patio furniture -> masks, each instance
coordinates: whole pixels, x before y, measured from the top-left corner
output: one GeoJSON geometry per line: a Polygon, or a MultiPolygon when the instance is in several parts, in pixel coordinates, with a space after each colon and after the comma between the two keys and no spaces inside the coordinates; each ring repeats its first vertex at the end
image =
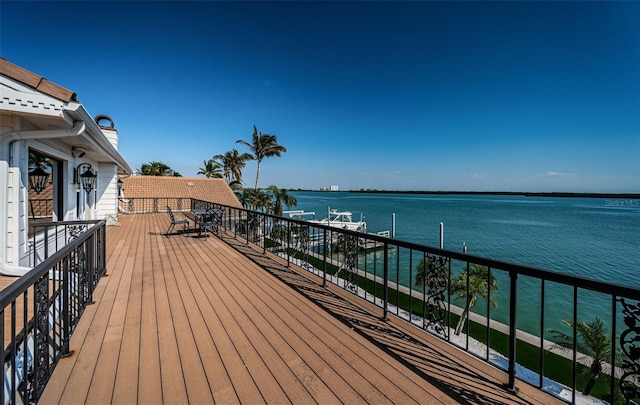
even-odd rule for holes
{"type": "Polygon", "coordinates": [[[169,206],[167,206],[167,213],[169,214],[170,218],[170,225],[165,235],[165,236],[169,237],[172,231],[176,225],[183,225],[183,227],[182,232],[177,232],[180,233],[184,233],[185,231],[189,229],[189,221],[186,219],[176,220],[175,216],[173,212],[169,206]]]}
{"type": "Polygon", "coordinates": [[[218,227],[221,223],[222,210],[218,209],[194,209],[190,212],[193,214],[195,224],[198,228],[198,236],[200,237],[204,233],[207,238],[207,230],[217,235],[218,227]]]}

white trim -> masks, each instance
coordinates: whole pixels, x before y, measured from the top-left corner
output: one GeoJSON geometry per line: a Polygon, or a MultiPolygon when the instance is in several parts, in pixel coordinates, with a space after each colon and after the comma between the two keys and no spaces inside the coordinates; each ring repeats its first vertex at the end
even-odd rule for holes
{"type": "Polygon", "coordinates": [[[17,91],[12,88],[7,86],[3,82],[2,91],[0,99],[0,108],[5,111],[10,111],[56,117],[63,117],[63,112],[65,108],[64,104],[59,100],[52,97],[41,94],[22,91],[17,91]]]}

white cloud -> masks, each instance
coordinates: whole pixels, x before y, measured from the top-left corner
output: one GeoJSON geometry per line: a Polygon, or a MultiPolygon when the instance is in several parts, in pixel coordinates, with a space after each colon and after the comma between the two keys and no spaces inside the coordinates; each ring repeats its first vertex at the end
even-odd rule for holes
{"type": "Polygon", "coordinates": [[[551,172],[547,172],[545,175],[550,177],[563,176],[573,176],[576,174],[572,173],[565,173],[553,171],[549,171],[551,172]]]}

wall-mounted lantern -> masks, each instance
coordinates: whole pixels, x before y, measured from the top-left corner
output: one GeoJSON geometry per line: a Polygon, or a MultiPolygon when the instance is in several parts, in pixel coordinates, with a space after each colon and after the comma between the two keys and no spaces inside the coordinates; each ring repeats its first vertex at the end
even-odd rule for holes
{"type": "Polygon", "coordinates": [[[47,187],[49,175],[42,167],[38,165],[38,166],[28,173],[29,183],[30,188],[34,190],[38,195],[47,187]]]}
{"type": "Polygon", "coordinates": [[[93,170],[91,165],[87,163],[84,163],[77,166],[75,170],[74,177],[74,184],[81,184],[82,188],[84,188],[86,192],[91,192],[96,186],[97,172],[93,170]]]}

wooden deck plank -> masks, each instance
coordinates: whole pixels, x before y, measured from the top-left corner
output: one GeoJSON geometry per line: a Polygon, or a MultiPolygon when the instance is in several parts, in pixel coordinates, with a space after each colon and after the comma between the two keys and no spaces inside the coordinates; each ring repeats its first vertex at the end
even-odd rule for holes
{"type": "Polygon", "coordinates": [[[168,404],[184,402],[187,397],[187,389],[185,377],[182,370],[180,354],[178,350],[178,340],[176,333],[174,318],[171,307],[169,303],[169,288],[166,281],[166,273],[170,271],[170,266],[161,260],[158,254],[160,262],[158,266],[153,269],[155,290],[156,298],[155,302],[156,308],[156,319],[159,326],[158,335],[158,344],[160,368],[160,382],[162,389],[162,396],[163,402],[168,404]]]}
{"type": "MultiPolygon", "coordinates": [[[[166,365],[169,367],[181,366],[185,382],[188,400],[191,403],[211,403],[213,399],[198,350],[197,343],[188,315],[191,309],[185,305],[180,289],[179,274],[182,271],[179,263],[170,257],[166,257],[168,266],[164,270],[165,281],[167,288],[168,299],[171,310],[176,337],[177,345],[173,350],[179,351],[180,363],[173,365],[166,365]]],[[[172,237],[173,238],[180,238],[180,236],[172,237]]]]}
{"type": "MultiPolygon", "coordinates": [[[[232,311],[228,306],[246,305],[240,294],[234,295],[224,288],[218,277],[213,274],[223,271],[210,260],[201,260],[205,263],[211,263],[206,269],[199,265],[199,271],[196,275],[199,285],[209,285],[216,293],[207,298],[209,303],[208,308],[211,313],[207,318],[215,313],[215,317],[219,320],[219,324],[213,326],[213,330],[224,341],[229,343],[238,354],[267,403],[277,403],[303,401],[308,404],[314,400],[300,382],[286,369],[285,364],[275,351],[271,350],[262,334],[257,332],[254,320],[243,311],[232,311]],[[288,393],[283,390],[282,385],[287,385],[288,393]],[[212,283],[211,278],[216,278],[212,283]]],[[[236,272],[243,271],[235,266],[227,267],[225,271],[236,272]]],[[[219,250],[217,246],[210,251],[219,250]]]]}
{"type": "MultiPolygon", "coordinates": [[[[384,364],[380,360],[380,353],[371,353],[370,363],[363,363],[360,351],[364,350],[360,336],[355,334],[347,327],[328,314],[310,320],[306,316],[312,303],[297,296],[284,307],[283,302],[287,301],[286,293],[289,288],[285,284],[280,284],[265,294],[261,294],[266,300],[254,302],[255,310],[259,311],[260,306],[270,308],[282,306],[282,310],[276,310],[275,313],[284,313],[294,316],[303,330],[303,340],[307,341],[322,342],[315,345],[319,355],[326,359],[333,370],[338,370],[348,380],[358,379],[362,382],[367,382],[373,387],[369,395],[385,392],[388,397],[403,403],[410,403],[413,399],[405,396],[406,392],[413,392],[414,398],[421,396],[428,399],[429,395],[425,389],[408,380],[402,379],[401,382],[410,382],[399,387],[395,385],[382,371],[389,369],[389,364],[384,364]],[[362,365],[372,371],[366,375],[360,375],[356,372],[362,365]],[[344,371],[351,368],[355,371],[350,375],[344,371]],[[326,331],[331,328],[335,332],[331,334],[326,331]],[[332,327],[337,328],[337,332],[332,327]]],[[[244,286],[251,288],[250,284],[253,279],[256,283],[260,278],[260,285],[255,286],[260,289],[262,285],[274,286],[262,277],[270,277],[258,268],[256,272],[250,275],[245,275],[244,286]]],[[[364,399],[368,402],[379,402],[382,398],[370,397],[364,399]]],[[[249,298],[257,299],[258,295],[249,292],[249,298]]],[[[276,322],[272,319],[265,319],[265,323],[272,324],[276,322]]],[[[241,294],[241,290],[234,293],[241,294]]]]}
{"type": "MultiPolygon", "coordinates": [[[[145,238],[138,243],[143,246],[136,253],[129,285],[124,287],[129,289],[126,305],[126,311],[124,315],[122,332],[119,344],[119,351],[112,354],[117,360],[117,368],[113,389],[112,403],[123,403],[131,399],[131,393],[138,392],[139,363],[142,352],[141,337],[141,319],[144,270],[150,266],[152,252],[149,238],[145,238]]],[[[102,400],[107,399],[108,395],[103,395],[102,400]]],[[[152,327],[148,323],[145,328],[152,327]]]]}
{"type": "Polygon", "coordinates": [[[157,306],[156,297],[156,278],[155,269],[159,269],[161,262],[159,246],[165,242],[160,238],[151,239],[147,259],[150,260],[150,265],[145,265],[140,271],[142,275],[142,288],[140,340],[139,347],[140,352],[139,361],[139,373],[138,380],[139,384],[138,395],[139,400],[143,399],[149,403],[162,403],[162,390],[159,353],[159,328],[156,315],[157,306]]]}
{"type": "Polygon", "coordinates": [[[106,328],[100,343],[101,347],[96,363],[95,369],[86,398],[87,403],[111,403],[117,373],[120,349],[123,344],[129,345],[124,339],[125,323],[129,302],[135,302],[136,298],[131,296],[131,285],[135,273],[137,257],[137,251],[130,251],[122,271],[123,275],[118,286],[106,328]]]}
{"type": "Polygon", "coordinates": [[[200,404],[217,403],[502,403],[554,403],[558,401],[539,391],[527,391],[518,397],[501,388],[502,372],[398,320],[381,321],[379,309],[355,299],[349,294],[333,286],[323,288],[316,277],[286,267],[283,262],[232,239],[196,238],[186,235],[162,236],[169,219],[163,214],[121,216],[121,226],[107,229],[108,277],[102,279],[94,295],[97,303],[87,309],[72,338],[73,356],[61,360],[40,403],[200,404]]]}

